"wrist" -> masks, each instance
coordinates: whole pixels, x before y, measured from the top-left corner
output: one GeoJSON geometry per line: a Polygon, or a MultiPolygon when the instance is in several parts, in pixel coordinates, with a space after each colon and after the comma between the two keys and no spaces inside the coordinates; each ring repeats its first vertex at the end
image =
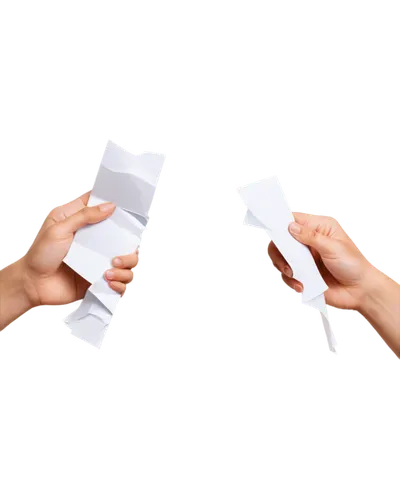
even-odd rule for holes
{"type": "Polygon", "coordinates": [[[383,274],[380,270],[370,263],[365,263],[367,264],[361,271],[362,278],[356,286],[350,291],[354,301],[353,307],[351,309],[356,312],[365,317],[365,313],[369,308],[369,306],[375,294],[379,293],[379,290],[382,286],[380,274],[383,274]]]}
{"type": "Polygon", "coordinates": [[[24,263],[22,259],[0,271],[0,330],[4,329],[5,327],[36,305],[29,293],[29,289],[30,285],[26,282],[26,275],[24,269],[24,263]]]}
{"type": "Polygon", "coordinates": [[[23,293],[27,299],[31,309],[34,309],[41,306],[35,284],[37,283],[37,277],[34,276],[29,268],[28,260],[23,260],[21,263],[21,270],[23,278],[22,281],[23,293]]]}
{"type": "Polygon", "coordinates": [[[363,284],[361,288],[362,291],[360,300],[357,311],[365,317],[367,317],[372,309],[374,309],[379,302],[384,292],[387,288],[388,282],[391,281],[386,275],[371,265],[367,272],[366,272],[363,280],[363,284]]]}
{"type": "Polygon", "coordinates": [[[376,269],[371,275],[366,285],[364,293],[364,298],[360,305],[359,311],[364,317],[380,335],[382,338],[393,351],[400,359],[400,285],[376,269]]]}

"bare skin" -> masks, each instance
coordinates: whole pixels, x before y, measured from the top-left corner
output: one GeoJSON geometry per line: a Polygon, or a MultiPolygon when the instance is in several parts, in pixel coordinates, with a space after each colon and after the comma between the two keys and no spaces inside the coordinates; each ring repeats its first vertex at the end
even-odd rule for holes
{"type": "MultiPolygon", "coordinates": [[[[295,221],[289,227],[289,231],[294,238],[309,247],[321,273],[329,288],[325,293],[325,297],[328,304],[336,308],[356,310],[366,318],[396,355],[400,358],[400,285],[382,273],[370,264],[336,220],[328,217],[294,213],[295,221]]],[[[282,274],[282,278],[285,283],[299,293],[303,292],[303,285],[293,277],[293,272],[275,245],[271,242],[268,250],[270,258],[275,266],[282,274]]]]}
{"type": "MultiPolygon", "coordinates": [[[[30,309],[42,305],[56,305],[67,304],[83,298],[90,284],[66,265],[63,261],[71,245],[75,233],[79,228],[102,221],[111,216],[115,209],[115,205],[107,203],[94,207],[87,207],[90,192],[65,205],[56,208],[49,213],[29,251],[23,258],[0,271],[0,330],[4,329],[9,324],[30,309]]],[[[105,278],[112,289],[123,295],[126,289],[126,285],[132,281],[133,277],[132,269],[138,264],[138,251],[128,255],[116,257],[112,263],[114,267],[109,269],[105,274],[105,278]]]]}

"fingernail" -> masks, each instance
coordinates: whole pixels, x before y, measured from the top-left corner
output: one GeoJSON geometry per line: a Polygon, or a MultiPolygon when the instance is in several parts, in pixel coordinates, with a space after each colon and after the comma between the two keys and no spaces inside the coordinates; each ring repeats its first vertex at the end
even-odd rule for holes
{"type": "Polygon", "coordinates": [[[293,273],[291,268],[289,266],[285,266],[284,269],[284,274],[289,277],[293,277],[293,273]]]}
{"type": "Polygon", "coordinates": [[[109,270],[107,271],[106,272],[106,278],[110,279],[114,278],[115,275],[113,271],[109,270]]]}
{"type": "Polygon", "coordinates": [[[122,260],[120,258],[116,258],[113,260],[113,264],[117,267],[121,265],[122,264],[122,260]]]}
{"type": "Polygon", "coordinates": [[[301,293],[303,290],[303,289],[302,285],[298,284],[297,283],[294,287],[294,288],[297,293],[301,293]]]}
{"type": "Polygon", "coordinates": [[[99,205],[99,210],[102,212],[110,212],[115,209],[115,204],[113,203],[106,203],[99,205]]]}
{"type": "Polygon", "coordinates": [[[138,256],[139,252],[139,247],[137,247],[135,252],[138,256]]]}
{"type": "Polygon", "coordinates": [[[289,231],[293,234],[300,234],[301,230],[301,226],[298,223],[294,222],[289,225],[289,231]]]}

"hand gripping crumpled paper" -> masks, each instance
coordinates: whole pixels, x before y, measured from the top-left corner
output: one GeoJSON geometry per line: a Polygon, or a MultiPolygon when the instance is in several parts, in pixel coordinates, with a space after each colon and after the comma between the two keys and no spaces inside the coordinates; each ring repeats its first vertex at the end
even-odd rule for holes
{"type": "Polygon", "coordinates": [[[303,298],[303,303],[319,310],[321,314],[329,348],[332,352],[336,352],[336,341],[330,325],[324,294],[328,287],[321,276],[319,271],[308,247],[295,240],[288,231],[289,224],[295,221],[277,177],[273,177],[250,184],[239,189],[239,193],[248,209],[244,223],[248,225],[266,230],[270,237],[292,268],[294,277],[304,285],[303,298]]]}
{"type": "Polygon", "coordinates": [[[136,155],[129,153],[109,140],[87,205],[92,206],[106,202],[113,202],[117,207],[111,217],[99,223],[78,230],[64,262],[91,284],[79,308],[64,320],[71,330],[72,334],[99,348],[101,345],[121,295],[111,289],[104,278],[104,272],[111,267],[112,259],[117,256],[132,253],[138,247],[149,218],[148,214],[165,157],[159,154],[147,153],[136,155]]]}

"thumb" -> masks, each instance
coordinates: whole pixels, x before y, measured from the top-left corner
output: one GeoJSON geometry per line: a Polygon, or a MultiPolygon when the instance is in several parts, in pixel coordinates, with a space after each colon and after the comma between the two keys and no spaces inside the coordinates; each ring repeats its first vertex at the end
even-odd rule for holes
{"type": "Polygon", "coordinates": [[[104,203],[99,205],[91,207],[87,206],[67,218],[58,224],[60,230],[65,234],[73,234],[79,229],[89,224],[94,224],[102,221],[112,215],[116,207],[114,203],[104,203]]]}
{"type": "Polygon", "coordinates": [[[321,256],[332,252],[332,248],[334,244],[333,240],[328,236],[326,236],[314,229],[311,229],[296,222],[294,222],[289,225],[289,231],[292,236],[298,241],[306,245],[315,249],[321,256]]]}

